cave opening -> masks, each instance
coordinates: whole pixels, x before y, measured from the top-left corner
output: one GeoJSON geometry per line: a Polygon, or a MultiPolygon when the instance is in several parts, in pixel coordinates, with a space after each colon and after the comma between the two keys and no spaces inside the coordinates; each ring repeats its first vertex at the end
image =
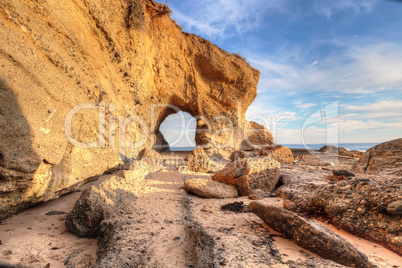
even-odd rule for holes
{"type": "Polygon", "coordinates": [[[166,117],[160,125],[159,130],[162,135],[166,141],[169,145],[171,151],[190,151],[194,150],[196,146],[195,137],[197,122],[196,118],[195,118],[186,112],[179,111],[166,117]]]}

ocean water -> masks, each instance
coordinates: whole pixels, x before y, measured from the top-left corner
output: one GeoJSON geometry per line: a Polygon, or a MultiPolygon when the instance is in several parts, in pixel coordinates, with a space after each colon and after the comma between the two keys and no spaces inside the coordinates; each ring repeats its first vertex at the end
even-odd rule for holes
{"type": "Polygon", "coordinates": [[[170,150],[173,151],[192,151],[196,148],[194,147],[171,147],[170,150]]]}
{"type": "Polygon", "coordinates": [[[341,143],[337,144],[306,144],[308,145],[300,144],[280,144],[289,148],[298,149],[310,149],[317,150],[321,148],[326,145],[333,145],[339,147],[343,147],[349,151],[356,150],[364,152],[369,149],[378,144],[380,143],[341,143]]]}
{"type": "MultiPolygon", "coordinates": [[[[328,144],[329,145],[333,145],[339,147],[343,147],[348,150],[353,151],[351,150],[356,150],[364,152],[369,149],[378,144],[380,143],[340,143],[338,144],[328,144]]],[[[306,144],[308,145],[300,144],[281,144],[281,145],[294,149],[310,149],[317,150],[321,148],[327,144],[306,144]]],[[[195,147],[173,147],[172,146],[171,151],[191,151],[195,149],[195,147]]]]}

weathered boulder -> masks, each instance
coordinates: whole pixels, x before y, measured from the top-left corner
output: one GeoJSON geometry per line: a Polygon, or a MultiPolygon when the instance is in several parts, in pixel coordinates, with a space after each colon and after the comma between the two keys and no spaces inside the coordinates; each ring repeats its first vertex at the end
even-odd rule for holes
{"type": "Polygon", "coordinates": [[[353,172],[369,174],[383,173],[389,175],[400,177],[402,176],[402,138],[390,141],[375,146],[366,151],[356,164],[353,166],[352,170],[353,172]]]}
{"type": "Polygon", "coordinates": [[[259,217],[269,226],[277,231],[282,233],[296,242],[300,246],[311,251],[324,258],[329,259],[344,265],[362,267],[374,267],[368,260],[367,256],[360,252],[351,244],[328,229],[315,223],[309,221],[288,210],[277,207],[264,205],[259,202],[252,202],[248,205],[248,209],[259,217]]]}
{"type": "Polygon", "coordinates": [[[248,150],[257,149],[265,146],[274,145],[275,143],[275,139],[270,131],[269,131],[265,128],[266,127],[255,122],[247,122],[244,130],[246,139],[245,137],[244,141],[240,144],[240,149],[244,150],[248,150]]]}
{"type": "Polygon", "coordinates": [[[302,189],[298,186],[282,186],[276,191],[276,195],[293,201],[301,212],[307,212],[311,214],[325,215],[326,218],[330,219],[333,225],[363,238],[380,244],[401,255],[402,255],[402,249],[397,243],[395,237],[399,236],[402,232],[402,216],[399,214],[392,214],[397,211],[401,200],[402,184],[402,179],[387,180],[380,182],[367,179],[350,179],[324,185],[315,186],[309,189],[302,189]],[[387,209],[389,205],[391,214],[387,209]]]}
{"type": "Polygon", "coordinates": [[[72,232],[81,237],[99,236],[100,233],[101,223],[104,219],[111,218],[120,208],[120,206],[124,207],[128,203],[132,202],[136,197],[138,181],[143,180],[148,172],[143,170],[137,170],[133,171],[130,171],[131,176],[129,180],[127,178],[115,176],[95,187],[93,186],[84,190],[66,219],[66,227],[72,232]],[[124,199],[125,204],[121,203],[124,199]]]}
{"type": "Polygon", "coordinates": [[[271,158],[279,162],[293,163],[294,159],[292,151],[288,148],[284,146],[278,145],[276,146],[269,146],[261,148],[260,152],[260,156],[270,157],[271,158]]]}
{"type": "Polygon", "coordinates": [[[182,32],[169,17],[170,11],[168,7],[150,0],[108,1],[79,0],[72,2],[68,0],[52,1],[33,1],[27,4],[21,0],[2,1],[0,12],[0,46],[2,50],[0,84],[0,219],[40,202],[56,198],[75,189],[83,183],[117,166],[127,159],[136,158],[139,151],[145,147],[163,150],[168,145],[158,129],[166,117],[181,110],[205,120],[211,133],[220,131],[214,140],[197,139],[197,144],[211,143],[228,144],[223,146],[232,153],[239,145],[229,141],[242,140],[245,135],[239,131],[246,123],[245,112],[255,98],[259,72],[242,59],[195,35],[182,32]],[[233,123],[235,132],[225,131],[233,123]],[[217,115],[231,120],[216,119],[217,115]]]}
{"type": "Polygon", "coordinates": [[[188,166],[191,171],[198,172],[208,172],[210,168],[210,160],[208,156],[205,152],[203,148],[199,147],[198,147],[189,155],[188,162],[188,166]]]}
{"type": "Polygon", "coordinates": [[[248,196],[251,190],[258,189],[269,193],[274,189],[279,179],[279,173],[280,163],[269,158],[259,158],[255,159],[250,159],[239,161],[235,161],[230,163],[223,169],[212,176],[212,180],[235,186],[238,191],[240,196],[248,196]]]}
{"type": "Polygon", "coordinates": [[[218,198],[216,199],[233,198],[238,197],[238,193],[237,189],[233,186],[203,178],[194,178],[185,180],[184,185],[186,191],[194,194],[200,197],[209,198],[218,198]]]}

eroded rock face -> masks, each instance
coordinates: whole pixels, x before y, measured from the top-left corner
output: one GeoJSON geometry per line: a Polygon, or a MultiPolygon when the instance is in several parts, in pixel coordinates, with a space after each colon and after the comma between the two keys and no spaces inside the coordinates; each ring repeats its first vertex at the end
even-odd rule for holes
{"type": "Polygon", "coordinates": [[[366,151],[357,163],[353,166],[352,171],[358,173],[373,174],[380,173],[394,177],[395,176],[402,177],[402,138],[383,143],[375,146],[366,151]]]}
{"type": "Polygon", "coordinates": [[[248,205],[248,209],[259,217],[269,226],[277,231],[282,233],[296,242],[300,246],[309,250],[324,258],[332,260],[344,265],[360,267],[374,267],[368,260],[367,256],[356,249],[353,245],[324,227],[310,222],[294,213],[285,209],[277,207],[264,205],[258,202],[252,202],[248,205]]]}
{"type": "Polygon", "coordinates": [[[238,197],[237,189],[233,186],[203,178],[194,178],[185,180],[184,185],[185,189],[189,192],[194,194],[200,197],[209,198],[218,198],[216,199],[233,198],[238,197]]]}
{"type": "MultiPolygon", "coordinates": [[[[139,151],[145,147],[163,150],[166,146],[166,142],[159,132],[159,126],[167,116],[180,110],[204,119],[210,132],[224,129],[230,125],[228,121],[214,116],[224,116],[232,121],[234,140],[243,140],[245,136],[236,128],[245,124],[245,111],[255,98],[259,71],[249,66],[244,60],[225,51],[200,37],[182,32],[169,17],[170,9],[151,0],[113,1],[33,1],[1,0],[0,19],[0,64],[2,68],[0,82],[0,218],[4,218],[30,205],[55,198],[74,189],[86,180],[93,178],[120,164],[122,160],[136,158],[139,151]]],[[[198,144],[225,143],[231,138],[230,131],[222,131],[211,141],[208,135],[197,140],[198,144]]],[[[229,141],[222,151],[231,153],[239,145],[229,141]]],[[[267,131],[263,143],[271,140],[267,131]]]]}
{"type": "Polygon", "coordinates": [[[302,211],[324,215],[331,221],[333,225],[356,235],[383,245],[401,255],[402,249],[398,243],[398,238],[402,232],[402,225],[401,227],[402,216],[396,212],[400,204],[402,189],[402,180],[398,179],[381,182],[377,182],[367,179],[354,179],[340,181],[326,185],[317,186],[309,191],[300,191],[289,186],[280,187],[277,191],[275,195],[290,199],[298,206],[298,210],[302,211]]]}

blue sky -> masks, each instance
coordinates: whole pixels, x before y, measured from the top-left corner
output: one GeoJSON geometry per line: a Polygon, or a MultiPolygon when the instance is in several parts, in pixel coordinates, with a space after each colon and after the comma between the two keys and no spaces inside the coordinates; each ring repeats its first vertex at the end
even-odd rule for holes
{"type": "MultiPolygon", "coordinates": [[[[246,113],[248,119],[259,122],[264,122],[276,137],[279,144],[299,143],[352,142],[380,142],[402,137],[402,1],[372,0],[242,0],[205,0],[191,1],[169,0],[168,5],[173,12],[171,16],[183,27],[184,31],[196,34],[216,44],[229,52],[239,53],[254,67],[260,70],[261,74],[258,89],[258,96],[246,113]],[[325,106],[326,113],[322,113],[325,106]]],[[[165,129],[177,128],[171,124],[176,120],[168,120],[165,129]]]]}

